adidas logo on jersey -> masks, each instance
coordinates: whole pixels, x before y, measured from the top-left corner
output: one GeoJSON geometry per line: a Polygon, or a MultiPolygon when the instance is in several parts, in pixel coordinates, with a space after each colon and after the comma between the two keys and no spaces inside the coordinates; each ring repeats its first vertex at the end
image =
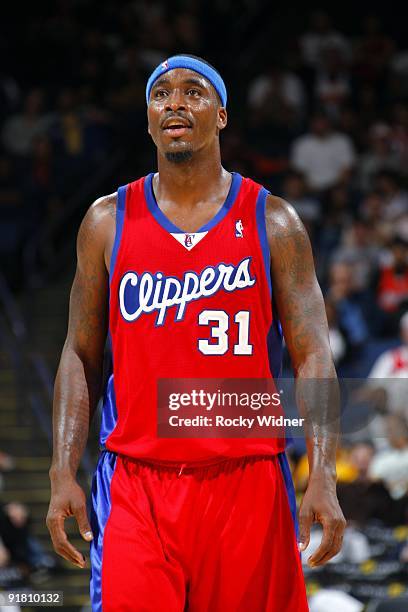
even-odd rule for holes
{"type": "Polygon", "coordinates": [[[236,265],[220,263],[216,266],[207,266],[198,274],[193,271],[187,271],[182,279],[172,276],[167,277],[161,272],[154,273],[146,272],[140,275],[133,271],[126,272],[119,283],[119,301],[120,311],[124,319],[129,322],[136,321],[143,313],[148,314],[157,310],[156,325],[159,326],[164,324],[168,309],[173,306],[177,306],[175,321],[181,321],[184,317],[186,308],[189,302],[211,296],[221,290],[230,292],[252,286],[257,280],[251,276],[250,267],[251,257],[247,257],[236,265]]]}

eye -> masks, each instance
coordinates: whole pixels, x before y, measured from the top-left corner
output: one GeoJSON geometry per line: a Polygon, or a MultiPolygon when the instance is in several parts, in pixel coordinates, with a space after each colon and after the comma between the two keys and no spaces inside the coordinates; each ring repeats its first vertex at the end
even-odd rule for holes
{"type": "Polygon", "coordinates": [[[167,91],[163,89],[156,89],[154,93],[154,98],[156,99],[164,97],[167,95],[167,91]]]}
{"type": "Polygon", "coordinates": [[[191,88],[187,90],[187,95],[191,95],[195,97],[199,96],[200,95],[200,91],[199,90],[194,88],[191,88]]]}

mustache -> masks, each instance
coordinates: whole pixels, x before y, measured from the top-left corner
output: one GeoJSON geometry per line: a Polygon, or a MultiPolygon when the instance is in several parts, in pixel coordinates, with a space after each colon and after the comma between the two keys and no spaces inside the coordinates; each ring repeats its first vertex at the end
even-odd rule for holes
{"type": "Polygon", "coordinates": [[[160,123],[160,127],[162,127],[166,121],[170,120],[171,119],[183,119],[188,122],[191,127],[193,125],[193,121],[190,115],[189,114],[182,111],[177,111],[179,112],[174,112],[166,113],[166,114],[162,119],[160,123]]]}

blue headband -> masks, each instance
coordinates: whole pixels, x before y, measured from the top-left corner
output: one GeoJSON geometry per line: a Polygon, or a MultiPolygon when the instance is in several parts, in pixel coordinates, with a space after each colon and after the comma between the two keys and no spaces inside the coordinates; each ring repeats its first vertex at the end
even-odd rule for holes
{"type": "Polygon", "coordinates": [[[221,100],[222,106],[226,107],[227,99],[227,94],[225,85],[223,79],[217,71],[207,64],[195,58],[183,55],[177,55],[169,58],[157,66],[149,78],[146,87],[146,98],[147,104],[149,103],[150,93],[154,83],[161,75],[171,70],[178,68],[185,68],[196,72],[203,76],[213,85],[221,100]]]}

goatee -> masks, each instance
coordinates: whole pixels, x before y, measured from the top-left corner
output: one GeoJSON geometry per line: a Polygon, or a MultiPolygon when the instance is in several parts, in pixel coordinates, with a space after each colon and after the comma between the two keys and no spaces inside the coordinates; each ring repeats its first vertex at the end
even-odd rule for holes
{"type": "Polygon", "coordinates": [[[166,152],[165,155],[166,158],[169,162],[177,164],[186,162],[190,160],[191,160],[193,154],[191,150],[183,150],[185,151],[173,152],[166,152]]]}

